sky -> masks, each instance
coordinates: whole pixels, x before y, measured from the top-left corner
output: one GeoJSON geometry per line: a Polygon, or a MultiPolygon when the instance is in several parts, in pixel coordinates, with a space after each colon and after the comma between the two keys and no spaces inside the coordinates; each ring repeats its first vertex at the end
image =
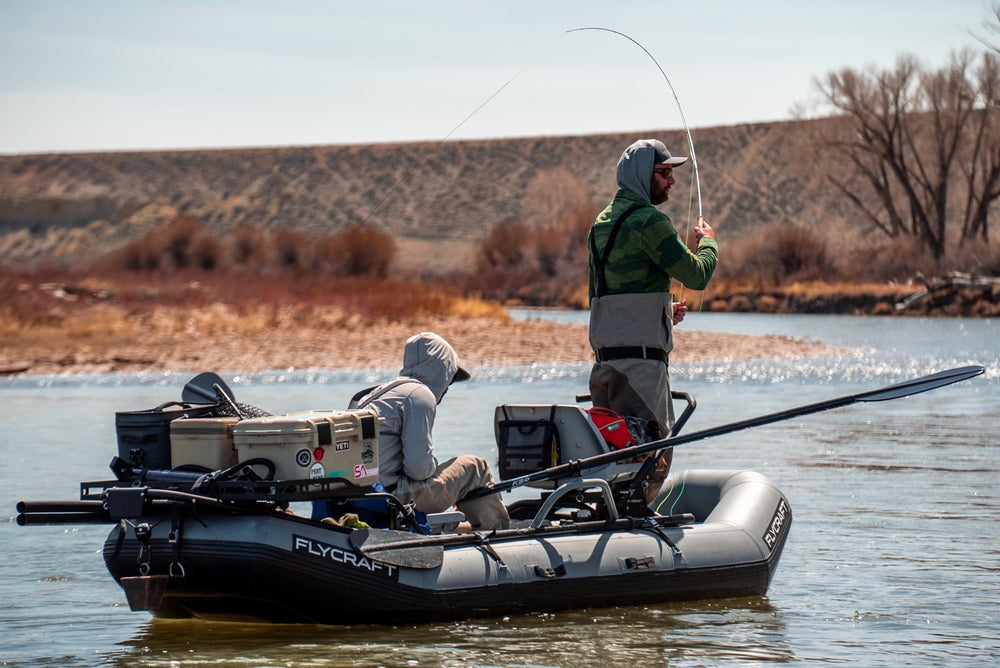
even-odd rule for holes
{"type": "Polygon", "coordinates": [[[475,0],[0,0],[0,154],[344,144],[599,133],[665,129],[695,128],[788,119],[815,100],[814,79],[843,68],[891,67],[900,53],[915,55],[928,67],[941,67],[952,50],[979,44],[992,0],[755,0],[496,0],[488,3],[475,0]],[[600,30],[569,31],[583,26],[616,30],[636,41],[600,30]]]}

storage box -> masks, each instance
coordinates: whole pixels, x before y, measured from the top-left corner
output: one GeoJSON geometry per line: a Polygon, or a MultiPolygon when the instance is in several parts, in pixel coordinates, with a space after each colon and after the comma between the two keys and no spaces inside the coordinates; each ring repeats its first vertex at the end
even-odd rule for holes
{"type": "Polygon", "coordinates": [[[149,410],[122,412],[117,412],[115,421],[118,447],[118,456],[133,468],[159,470],[172,468],[170,438],[170,423],[176,419],[208,416],[215,408],[214,404],[193,404],[177,402],[168,402],[149,410]]]}
{"type": "Polygon", "coordinates": [[[234,439],[234,429],[239,420],[235,417],[222,417],[218,418],[184,418],[173,420],[170,424],[170,446],[172,467],[191,466],[203,467],[211,471],[226,469],[238,463],[238,459],[234,439]]]}
{"type": "Polygon", "coordinates": [[[240,421],[235,427],[234,438],[239,460],[244,461],[255,458],[268,459],[275,465],[275,480],[294,480],[340,478],[359,486],[370,486],[378,480],[378,432],[379,420],[373,408],[346,410],[320,410],[257,418],[240,421]]]}

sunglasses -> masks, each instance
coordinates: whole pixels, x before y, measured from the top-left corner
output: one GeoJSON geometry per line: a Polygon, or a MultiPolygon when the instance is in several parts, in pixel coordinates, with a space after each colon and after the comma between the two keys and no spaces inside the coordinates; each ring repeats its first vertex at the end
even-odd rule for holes
{"type": "Polygon", "coordinates": [[[661,175],[662,178],[667,179],[672,176],[672,167],[663,167],[661,168],[654,168],[653,172],[661,175]]]}

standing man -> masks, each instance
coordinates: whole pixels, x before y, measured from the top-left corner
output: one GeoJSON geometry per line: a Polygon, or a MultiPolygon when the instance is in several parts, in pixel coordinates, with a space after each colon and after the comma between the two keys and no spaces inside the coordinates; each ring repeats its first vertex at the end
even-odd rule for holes
{"type": "Polygon", "coordinates": [[[600,213],[590,231],[590,342],[597,358],[589,379],[593,405],[609,408],[624,416],[635,416],[648,424],[650,441],[668,436],[674,420],[669,383],[668,356],[673,347],[672,326],[682,320],[688,307],[684,301],[674,304],[669,286],[674,278],[690,289],[703,290],[709,282],[718,262],[718,248],[712,228],[700,216],[695,231],[698,244],[695,252],[690,251],[679,237],[670,219],[655,207],[668,201],[670,188],[674,185],[673,171],[688,161],[687,157],[673,157],[662,142],[651,139],[638,140],[626,149],[617,163],[617,193],[605,210],[600,213]]]}

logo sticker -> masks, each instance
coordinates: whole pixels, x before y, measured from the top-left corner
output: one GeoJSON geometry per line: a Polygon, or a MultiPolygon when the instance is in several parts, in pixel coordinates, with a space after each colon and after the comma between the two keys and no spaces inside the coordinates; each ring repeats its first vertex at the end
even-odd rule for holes
{"type": "Polygon", "coordinates": [[[371,560],[357,553],[305,537],[293,534],[292,541],[292,552],[349,566],[366,571],[373,574],[379,574],[394,580],[398,580],[398,570],[396,566],[371,560]]]}
{"type": "Polygon", "coordinates": [[[317,462],[310,468],[309,475],[310,479],[321,479],[325,477],[325,468],[321,463],[317,462]]]}
{"type": "Polygon", "coordinates": [[[312,454],[310,450],[304,448],[297,451],[295,455],[295,460],[298,466],[304,468],[309,467],[312,460],[312,454]]]}
{"type": "Polygon", "coordinates": [[[769,548],[772,552],[785,532],[786,533],[791,520],[791,511],[784,499],[781,498],[775,510],[764,534],[762,538],[769,548]]]}
{"type": "Polygon", "coordinates": [[[335,447],[335,451],[345,451],[350,449],[350,441],[337,441],[335,447]]]}

